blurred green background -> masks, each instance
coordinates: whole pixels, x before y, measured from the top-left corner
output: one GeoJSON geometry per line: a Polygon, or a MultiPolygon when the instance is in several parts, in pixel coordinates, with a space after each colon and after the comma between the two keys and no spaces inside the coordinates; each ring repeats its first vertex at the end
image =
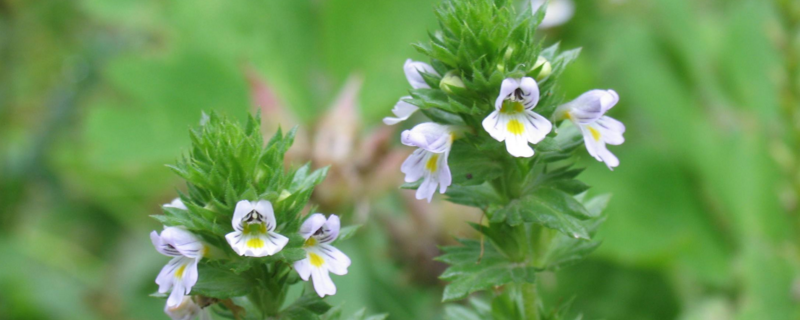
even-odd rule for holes
{"type": "MultiPolygon", "coordinates": [[[[156,290],[154,278],[167,259],[153,250],[147,234],[162,227],[148,215],[155,214],[184,186],[163,164],[173,163],[189,146],[188,129],[199,121],[201,110],[220,110],[238,117],[262,107],[266,123],[300,124],[308,131],[305,149],[316,149],[314,135],[332,130],[324,119],[349,118],[357,129],[349,141],[368,141],[382,131],[380,120],[408,88],[401,67],[406,58],[421,58],[409,44],[422,40],[436,27],[433,6],[438,0],[244,0],[240,1],[100,0],[0,0],[0,319],[165,319],[162,300],[147,296],[156,290]],[[339,114],[325,115],[338,104],[339,114]]],[[[626,144],[612,149],[623,162],[613,173],[583,153],[590,193],[613,193],[608,220],[599,231],[604,243],[587,261],[543,278],[545,297],[555,307],[574,297],[574,307],[590,319],[800,319],[800,255],[798,197],[800,189],[800,4],[795,0],[575,0],[575,16],[564,25],[541,31],[546,44],[561,42],[564,48],[583,47],[582,55],[562,76],[561,91],[568,100],[592,88],[614,88],[622,98],[610,115],[627,124],[626,144]]],[[[370,312],[389,312],[392,319],[432,319],[442,317],[440,265],[430,262],[438,245],[465,231],[447,219],[478,219],[451,214],[458,208],[410,202],[395,168],[373,170],[370,179],[389,180],[387,189],[361,198],[333,193],[321,197],[322,208],[367,226],[342,248],[355,261],[347,276],[333,278],[340,292],[329,301],[351,311],[366,306],[370,312]]],[[[297,159],[322,162],[318,152],[297,159]]],[[[390,146],[406,153],[393,135],[390,146]]]]}

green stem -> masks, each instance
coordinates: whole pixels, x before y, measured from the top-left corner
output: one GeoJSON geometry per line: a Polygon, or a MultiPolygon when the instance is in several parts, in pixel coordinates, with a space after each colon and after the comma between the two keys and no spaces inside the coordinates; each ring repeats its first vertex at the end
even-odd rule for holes
{"type": "Polygon", "coordinates": [[[531,320],[539,320],[540,318],[539,311],[540,299],[537,292],[536,283],[523,283],[521,286],[522,301],[523,305],[524,319],[531,320]]]}

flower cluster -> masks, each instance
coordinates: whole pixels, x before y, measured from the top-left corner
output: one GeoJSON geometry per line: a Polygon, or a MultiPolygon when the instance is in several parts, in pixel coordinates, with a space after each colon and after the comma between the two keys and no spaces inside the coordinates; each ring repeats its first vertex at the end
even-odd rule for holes
{"type": "MultiPolygon", "coordinates": [[[[552,130],[554,121],[569,120],[582,131],[587,150],[591,156],[604,163],[611,169],[619,165],[619,160],[606,148],[606,144],[618,145],[624,142],[625,126],[620,122],[605,115],[620,99],[614,90],[592,90],[583,94],[574,100],[558,107],[551,121],[534,111],[540,99],[540,91],[536,80],[532,77],[504,78],[494,103],[494,110],[483,119],[482,127],[491,137],[500,142],[504,142],[508,153],[515,157],[534,157],[534,149],[529,145],[540,143],[552,130]]],[[[416,192],[417,199],[426,199],[430,202],[437,188],[443,195],[453,179],[447,162],[451,147],[459,133],[470,129],[449,125],[444,125],[434,122],[425,122],[402,132],[401,139],[403,144],[417,148],[402,165],[401,170],[405,175],[405,182],[414,182],[422,178],[422,182],[416,192]]],[[[404,66],[405,75],[413,89],[430,88],[425,81],[423,74],[433,77],[440,76],[431,65],[408,59],[404,66]]],[[[383,120],[386,125],[393,125],[407,119],[420,108],[409,103],[411,96],[404,96],[397,102],[392,111],[396,117],[387,117],[383,120]]],[[[539,66],[550,63],[540,56],[533,65],[539,66]]],[[[443,77],[441,87],[453,85],[454,81],[443,77]]],[[[540,76],[548,76],[540,71],[540,76]]],[[[464,83],[459,79],[456,83],[464,83]]]]}
{"type": "MultiPolygon", "coordinates": [[[[156,279],[159,294],[170,292],[165,309],[166,313],[174,319],[191,319],[202,311],[188,296],[198,279],[198,262],[208,254],[210,247],[190,232],[180,227],[171,226],[165,228],[159,235],[155,230],[151,234],[151,241],[159,253],[173,258],[162,269],[156,279]]],[[[347,256],[330,244],[339,235],[340,223],[337,215],[332,215],[326,220],[323,214],[315,213],[308,218],[300,228],[299,233],[305,240],[303,247],[307,257],[294,263],[294,268],[304,281],[308,281],[311,274],[315,290],[321,296],[336,294],[336,288],[329,275],[329,271],[338,275],[345,275],[351,262],[347,256]]],[[[275,232],[276,221],[272,205],[269,201],[263,200],[255,201],[242,200],[237,203],[233,213],[232,224],[233,232],[228,233],[225,237],[232,250],[241,256],[256,257],[272,256],[282,250],[290,239],[275,232]]],[[[164,206],[183,210],[187,209],[179,197],[164,206]]]]}
{"type": "Polygon", "coordinates": [[[159,293],[168,296],[164,312],[173,319],[209,318],[211,312],[237,315],[247,312],[249,318],[283,318],[284,313],[307,312],[321,315],[331,308],[319,300],[311,311],[307,302],[337,293],[330,274],[346,275],[351,262],[346,255],[333,246],[334,241],[350,235],[353,231],[341,232],[339,216],[314,213],[304,217],[301,212],[306,208],[314,188],[324,179],[327,169],[311,171],[308,165],[286,171],[283,164],[283,158],[294,138],[294,130],[283,136],[280,130],[265,146],[261,139],[258,117],[250,117],[246,127],[214,113],[204,116],[199,127],[192,132],[192,148],[188,156],[170,168],[187,181],[188,192],[162,207],[165,214],[153,216],[164,224],[164,230],[151,232],[151,241],[158,252],[171,258],[155,279],[159,293]],[[288,308],[283,310],[289,286],[302,280],[312,282],[317,295],[304,296],[288,308]],[[236,299],[245,299],[250,301],[240,306],[236,299]]]}
{"type": "MultiPolygon", "coordinates": [[[[476,208],[484,212],[480,223],[470,225],[481,234],[481,240],[458,239],[459,245],[442,247],[443,254],[436,259],[450,265],[439,278],[448,282],[443,293],[443,301],[461,300],[477,291],[486,290],[492,305],[472,313],[461,309],[457,318],[486,319],[565,319],[565,308],[547,309],[537,291],[538,272],[557,270],[583,258],[599,246],[600,241],[593,238],[604,217],[602,212],[610,195],[588,195],[589,186],[576,178],[584,170],[577,167],[576,151],[584,145],[589,155],[612,169],[619,166],[619,160],[606,147],[624,143],[625,125],[606,115],[620,100],[614,90],[591,90],[568,102],[563,102],[557,91],[559,77],[569,63],[578,57],[579,49],[560,51],[558,45],[541,48],[541,38],[534,35],[540,27],[546,27],[545,8],[540,1],[532,0],[518,13],[518,1],[446,0],[435,10],[441,29],[430,33],[430,41],[413,45],[419,52],[429,58],[429,63],[407,60],[403,68],[410,87],[409,95],[401,97],[384,123],[393,126],[421,113],[430,120],[401,132],[401,143],[416,148],[401,166],[406,182],[402,188],[416,189],[416,198],[430,201],[437,190],[450,202],[476,208]]],[[[550,1],[555,11],[557,4],[571,1],[550,1]]]]}

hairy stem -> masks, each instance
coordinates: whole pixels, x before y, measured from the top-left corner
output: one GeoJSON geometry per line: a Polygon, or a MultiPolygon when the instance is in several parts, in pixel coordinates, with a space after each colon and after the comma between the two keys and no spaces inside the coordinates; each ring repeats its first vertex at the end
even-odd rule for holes
{"type": "Polygon", "coordinates": [[[540,305],[539,297],[537,292],[536,283],[522,283],[521,286],[521,292],[523,305],[524,319],[532,320],[536,320],[540,319],[539,310],[538,306],[540,305]]]}

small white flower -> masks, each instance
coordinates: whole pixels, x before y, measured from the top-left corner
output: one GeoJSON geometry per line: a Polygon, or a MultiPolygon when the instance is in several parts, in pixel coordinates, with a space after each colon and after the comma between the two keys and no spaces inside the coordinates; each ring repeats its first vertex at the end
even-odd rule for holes
{"type": "Polygon", "coordinates": [[[495,139],[499,141],[505,141],[508,152],[515,157],[533,157],[534,151],[527,143],[539,143],[552,129],[552,125],[547,119],[532,111],[539,101],[539,89],[535,79],[528,77],[519,79],[507,78],[502,82],[500,93],[495,102],[496,109],[482,123],[485,130],[495,139]]]}
{"type": "Polygon", "coordinates": [[[179,209],[183,210],[187,210],[187,208],[180,198],[179,197],[174,199],[168,204],[161,205],[164,207],[170,207],[179,209]]]}
{"type": "MultiPolygon", "coordinates": [[[[551,0],[546,9],[545,16],[542,22],[540,23],[539,28],[545,29],[561,25],[569,21],[574,14],[575,6],[572,0],[551,0]]],[[[531,0],[531,7],[533,12],[536,12],[547,0],[531,0]]]]}
{"type": "Polygon", "coordinates": [[[574,100],[557,108],[554,114],[557,120],[570,119],[582,132],[587,150],[591,156],[607,165],[611,170],[619,165],[619,159],[607,149],[606,144],[621,145],[624,141],[625,126],[619,121],[604,115],[610,109],[620,100],[618,94],[612,90],[592,90],[583,94],[574,100]]]}
{"type": "Polygon", "coordinates": [[[234,231],[226,235],[226,239],[236,253],[243,256],[261,257],[272,255],[280,251],[289,241],[287,237],[274,232],[277,223],[274,214],[273,208],[270,202],[265,200],[261,200],[257,202],[252,202],[245,200],[238,202],[235,208],[232,223],[234,231]]]}
{"type": "Polygon", "coordinates": [[[345,275],[351,262],[347,256],[336,248],[330,245],[338,236],[340,229],[340,221],[338,216],[332,215],[326,220],[323,214],[315,213],[308,218],[301,226],[299,232],[305,240],[303,248],[306,252],[306,258],[295,262],[293,266],[303,280],[307,281],[312,278],[314,288],[320,297],[327,295],[335,295],[336,288],[328,272],[340,275],[345,275]]]}
{"type": "Polygon", "coordinates": [[[189,296],[184,296],[181,302],[177,306],[171,307],[168,305],[165,306],[164,312],[173,320],[190,320],[194,319],[199,315],[201,320],[211,320],[210,316],[207,311],[202,309],[200,306],[195,303],[193,299],[189,296]]]}
{"type": "Polygon", "coordinates": [[[396,117],[384,117],[383,122],[387,125],[393,125],[406,120],[414,113],[419,109],[418,107],[408,103],[402,100],[413,98],[410,96],[402,96],[393,108],[392,112],[396,117]]]}
{"type": "Polygon", "coordinates": [[[414,61],[410,59],[407,59],[404,65],[404,72],[410,85],[415,89],[424,88],[431,88],[425,81],[421,74],[421,72],[427,73],[439,76],[433,67],[423,62],[414,61]]]}
{"type": "Polygon", "coordinates": [[[157,277],[156,282],[159,286],[158,292],[165,293],[171,289],[172,291],[168,298],[167,303],[167,307],[177,307],[181,302],[183,297],[190,293],[198,278],[197,264],[206,252],[207,248],[200,240],[191,233],[183,229],[176,227],[165,227],[160,235],[155,231],[150,233],[151,240],[157,251],[162,254],[168,256],[173,257],[161,271],[157,277]]]}
{"type": "Polygon", "coordinates": [[[429,203],[438,188],[443,195],[452,181],[451,173],[447,161],[454,138],[454,133],[450,126],[429,122],[420,124],[409,130],[404,131],[401,136],[401,141],[404,145],[419,147],[402,163],[401,170],[405,175],[405,182],[413,182],[423,178],[423,182],[416,191],[416,199],[427,199],[429,203]]]}

